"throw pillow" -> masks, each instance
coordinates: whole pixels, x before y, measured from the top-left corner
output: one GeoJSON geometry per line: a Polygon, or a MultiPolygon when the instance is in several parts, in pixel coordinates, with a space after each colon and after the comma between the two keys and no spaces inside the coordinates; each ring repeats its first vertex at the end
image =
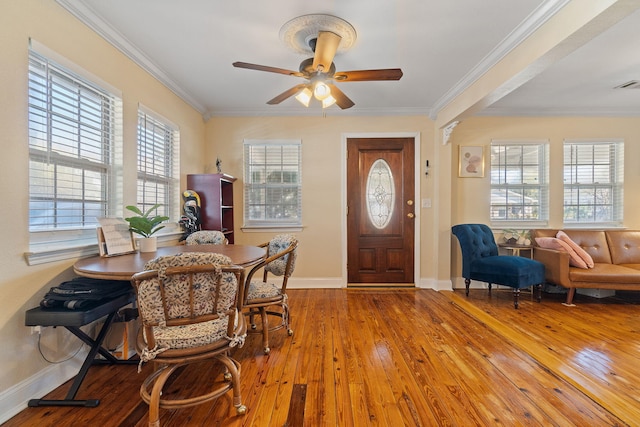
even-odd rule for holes
{"type": "Polygon", "coordinates": [[[566,243],[558,238],[550,237],[536,237],[535,240],[539,247],[568,252],[570,257],[570,265],[576,267],[580,268],[587,269],[588,267],[584,260],[566,243]]]}
{"type": "Polygon", "coordinates": [[[557,233],[556,237],[570,245],[575,252],[582,258],[589,268],[594,268],[594,262],[591,256],[582,248],[577,244],[564,232],[561,230],[557,233]]]}

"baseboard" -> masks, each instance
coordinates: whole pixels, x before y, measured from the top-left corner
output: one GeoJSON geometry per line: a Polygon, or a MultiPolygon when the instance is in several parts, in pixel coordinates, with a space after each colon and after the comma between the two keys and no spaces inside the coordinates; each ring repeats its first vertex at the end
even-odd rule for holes
{"type": "Polygon", "coordinates": [[[345,280],[339,277],[321,278],[295,278],[293,276],[289,278],[287,286],[288,289],[312,289],[335,288],[343,288],[347,286],[345,280]]]}
{"type": "Polygon", "coordinates": [[[89,350],[83,349],[73,358],[63,363],[50,365],[28,378],[16,384],[0,393],[0,424],[5,422],[26,408],[29,400],[35,398],[41,398],[75,376],[78,372],[89,350]]]}
{"type": "MultiPolygon", "coordinates": [[[[347,284],[345,279],[339,277],[321,278],[296,278],[292,276],[288,282],[287,289],[332,289],[346,288],[347,284]]],[[[415,285],[416,288],[420,288],[440,290],[452,290],[452,282],[449,280],[439,280],[427,278],[421,278],[415,285]]]]}

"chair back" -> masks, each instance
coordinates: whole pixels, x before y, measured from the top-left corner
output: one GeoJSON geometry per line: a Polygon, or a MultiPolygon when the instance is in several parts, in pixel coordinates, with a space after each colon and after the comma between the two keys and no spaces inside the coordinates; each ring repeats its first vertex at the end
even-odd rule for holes
{"type": "Polygon", "coordinates": [[[227,321],[227,337],[234,337],[240,325],[242,305],[241,297],[244,286],[244,268],[233,266],[229,258],[221,254],[192,252],[160,257],[150,261],[145,265],[146,271],[135,274],[131,280],[137,294],[139,311],[149,349],[154,347],[154,326],[162,327],[194,324],[223,318],[227,321]]]}
{"type": "Polygon", "coordinates": [[[213,230],[199,230],[201,231],[196,231],[188,235],[186,239],[186,245],[194,245],[209,244],[218,245],[227,244],[228,242],[225,236],[221,231],[213,230]]]}
{"type": "Polygon", "coordinates": [[[255,273],[262,269],[263,271],[263,283],[267,283],[269,273],[274,275],[283,277],[280,292],[282,295],[286,290],[288,279],[294,271],[297,254],[297,248],[298,242],[294,235],[282,234],[274,237],[269,241],[258,246],[267,248],[267,254],[265,259],[261,262],[253,267],[246,276],[245,285],[245,292],[244,301],[248,303],[248,297],[251,282],[255,273]]]}
{"type": "Polygon", "coordinates": [[[496,244],[494,236],[490,228],[484,224],[460,224],[452,227],[452,232],[457,238],[461,247],[462,257],[462,276],[469,279],[471,272],[471,265],[476,259],[492,256],[498,256],[498,248],[496,244]]]}
{"type": "Polygon", "coordinates": [[[264,269],[266,279],[266,273],[271,273],[277,276],[284,276],[287,278],[294,272],[297,255],[297,240],[294,235],[286,234],[280,234],[271,239],[268,243],[264,269]]]}

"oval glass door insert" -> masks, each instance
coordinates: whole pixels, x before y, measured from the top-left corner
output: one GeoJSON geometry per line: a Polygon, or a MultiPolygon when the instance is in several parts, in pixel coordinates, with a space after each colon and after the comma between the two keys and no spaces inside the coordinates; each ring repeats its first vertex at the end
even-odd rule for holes
{"type": "Polygon", "coordinates": [[[368,216],[372,224],[378,229],[384,229],[389,223],[393,215],[394,203],[395,198],[393,177],[391,169],[388,163],[383,159],[377,159],[372,165],[367,178],[366,191],[367,197],[366,202],[368,216]]]}

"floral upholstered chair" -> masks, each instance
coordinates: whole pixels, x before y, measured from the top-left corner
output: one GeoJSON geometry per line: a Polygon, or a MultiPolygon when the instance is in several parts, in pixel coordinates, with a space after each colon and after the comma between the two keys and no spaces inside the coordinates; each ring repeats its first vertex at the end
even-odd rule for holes
{"type": "Polygon", "coordinates": [[[288,279],[294,271],[297,253],[297,240],[293,235],[282,234],[276,236],[268,242],[258,246],[267,248],[266,258],[262,262],[251,269],[247,276],[243,306],[245,310],[245,314],[249,316],[249,322],[251,326],[249,333],[261,333],[263,338],[263,349],[265,354],[269,354],[270,350],[269,343],[269,333],[279,329],[286,328],[290,337],[293,333],[290,324],[288,301],[286,290],[288,279]],[[269,274],[282,277],[279,284],[269,282],[269,274]],[[277,325],[269,326],[269,316],[279,317],[280,321],[277,325]],[[253,281],[254,274],[263,269],[262,280],[253,281]],[[258,314],[261,319],[262,327],[258,329],[255,322],[255,318],[258,314]]]}
{"type": "Polygon", "coordinates": [[[175,409],[206,402],[233,390],[233,403],[239,414],[244,414],[247,408],[241,403],[240,384],[240,363],[229,356],[231,349],[236,346],[242,346],[246,336],[246,325],[242,311],[242,299],[244,283],[244,269],[233,265],[228,257],[221,254],[191,252],[168,256],[162,256],[148,262],[145,266],[146,271],[133,275],[132,282],[136,292],[142,326],[136,344],[140,358],[140,367],[145,362],[154,361],[154,372],[145,379],[140,390],[141,397],[149,406],[149,426],[159,426],[159,408],[175,409]],[[222,364],[225,382],[214,387],[212,379],[211,391],[197,397],[173,399],[163,396],[163,387],[168,378],[179,367],[210,358],[222,364]]]}
{"type": "Polygon", "coordinates": [[[194,245],[211,244],[215,245],[228,244],[228,241],[225,236],[221,231],[213,230],[200,230],[192,233],[187,236],[186,241],[186,245],[194,245]]]}

